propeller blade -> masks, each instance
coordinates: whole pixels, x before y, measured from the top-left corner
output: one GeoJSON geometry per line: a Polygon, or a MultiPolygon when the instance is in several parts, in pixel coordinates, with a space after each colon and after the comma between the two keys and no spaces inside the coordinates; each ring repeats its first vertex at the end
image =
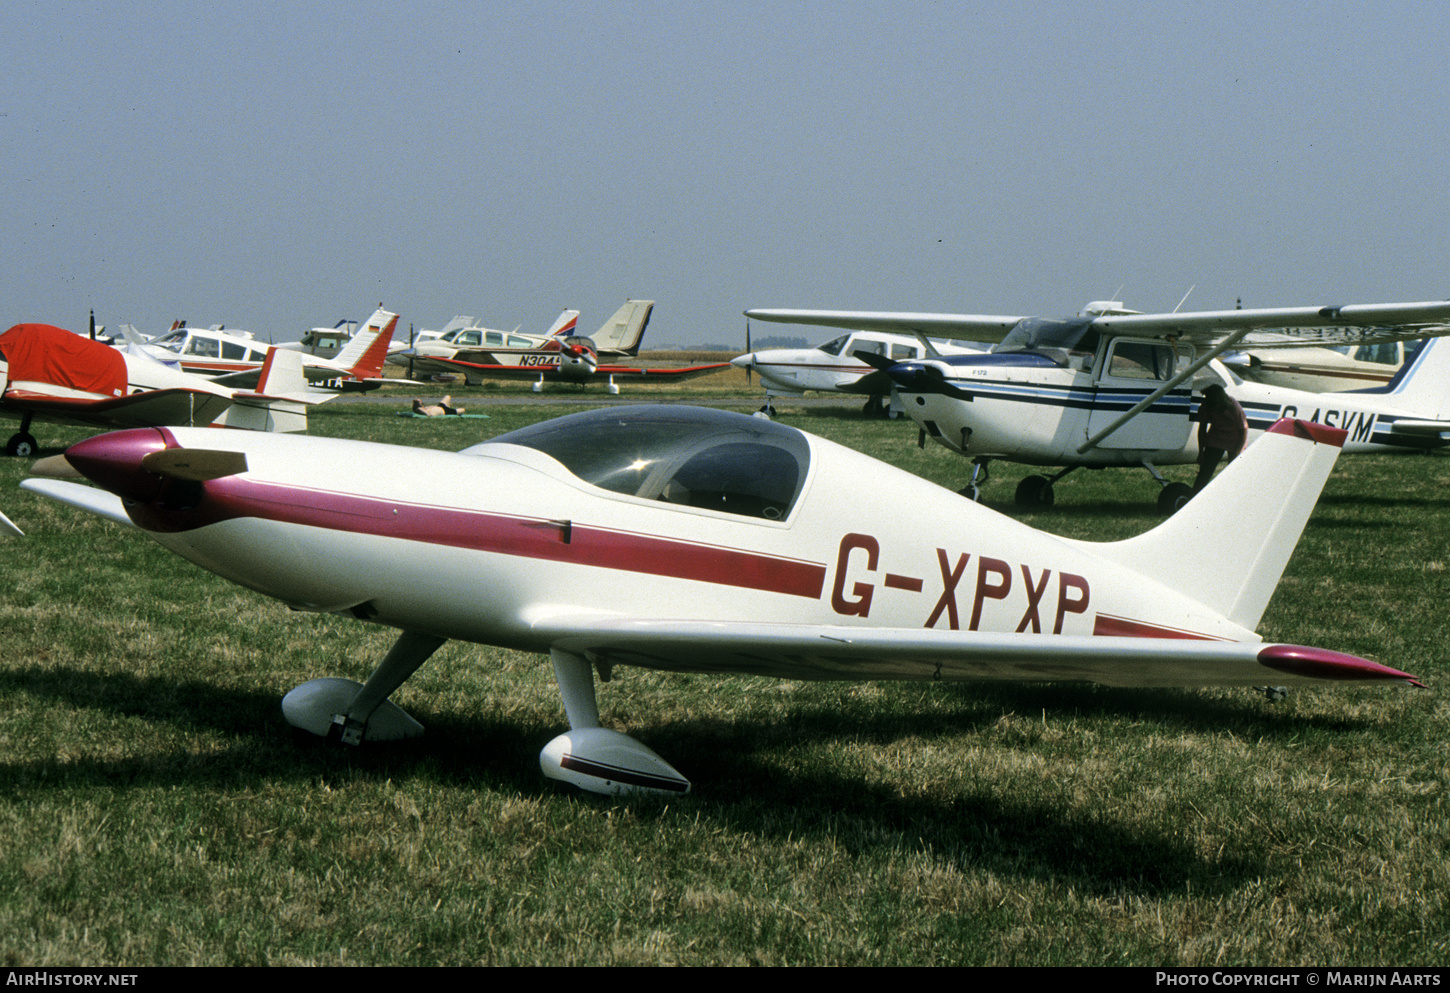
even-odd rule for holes
{"type": "Polygon", "coordinates": [[[142,468],[158,475],[189,481],[205,481],[243,473],[248,470],[245,453],[199,449],[172,448],[149,454],[141,460],[142,468]]]}
{"type": "Polygon", "coordinates": [[[877,353],[862,351],[854,351],[853,356],[878,371],[885,373],[906,392],[941,394],[969,402],[974,400],[974,394],[946,381],[939,369],[932,365],[915,362],[899,363],[877,353]]]}
{"type": "MultiPolygon", "coordinates": [[[[752,354],[750,321],[747,317],[745,328],[745,354],[752,354]]],[[[752,383],[752,365],[747,364],[745,367],[748,388],[752,383]]]]}
{"type": "Polygon", "coordinates": [[[64,454],[58,454],[36,460],[31,466],[30,475],[58,479],[82,479],[86,478],[65,458],[64,454]]]}

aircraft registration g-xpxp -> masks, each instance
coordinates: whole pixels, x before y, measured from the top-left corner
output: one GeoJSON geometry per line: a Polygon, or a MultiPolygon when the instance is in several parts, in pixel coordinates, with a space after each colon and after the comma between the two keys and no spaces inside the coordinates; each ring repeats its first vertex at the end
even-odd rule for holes
{"type": "Polygon", "coordinates": [[[1404,672],[1330,650],[1264,643],[1254,631],[1339,451],[1344,432],[1304,422],[1281,421],[1180,513],[1153,530],[1122,542],[1092,543],[1047,535],[870,457],[766,419],[698,408],[635,406],[576,414],[524,428],[456,453],[329,439],[181,428],[134,429],[91,438],[40,464],[23,488],[143,530],[167,548],[212,572],[299,609],[353,616],[403,632],[366,684],[327,678],[308,681],[285,695],[282,712],[293,726],[351,743],[411,737],[423,729],[386,698],[447,639],[551,654],[570,727],[540,753],[545,774],[597,792],[689,789],[686,778],[639,741],[599,726],[593,669],[607,680],[616,666],[832,680],[866,679],[1089,681],[1118,686],[1279,685],[1326,681],[1418,683],[1404,672]],[[614,592],[606,603],[579,595],[603,585],[614,592]],[[1235,542],[1222,541],[1223,522],[1234,521],[1235,542]]]}

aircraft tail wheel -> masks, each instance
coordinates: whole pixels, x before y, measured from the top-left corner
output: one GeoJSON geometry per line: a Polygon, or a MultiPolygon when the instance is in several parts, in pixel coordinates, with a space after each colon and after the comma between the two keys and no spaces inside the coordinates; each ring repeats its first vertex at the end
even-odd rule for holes
{"type": "Polygon", "coordinates": [[[1052,506],[1054,501],[1054,493],[1052,485],[1046,478],[1034,475],[1024,478],[1018,485],[1015,495],[1015,502],[1018,506],[1026,508],[1043,508],[1052,506]]]}
{"type": "Polygon", "coordinates": [[[1187,504],[1193,495],[1192,488],[1183,483],[1170,483],[1162,488],[1158,497],[1157,506],[1160,513],[1166,516],[1171,516],[1187,504]]]}
{"type": "Polygon", "coordinates": [[[6,447],[6,454],[13,457],[27,458],[33,456],[38,446],[36,439],[27,433],[21,432],[12,436],[8,441],[6,447]]]}

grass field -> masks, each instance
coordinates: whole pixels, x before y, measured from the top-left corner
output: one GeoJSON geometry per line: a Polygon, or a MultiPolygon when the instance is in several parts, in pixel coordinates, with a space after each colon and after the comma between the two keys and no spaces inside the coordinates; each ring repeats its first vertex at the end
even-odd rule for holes
{"type": "MultiPolygon", "coordinates": [[[[623,670],[599,692],[603,720],[666,755],[695,785],[687,798],[613,800],[562,791],[539,774],[536,752],[566,726],[547,658],[457,643],[444,647],[393,697],[429,728],[421,742],[350,750],[295,740],[277,705],[286,689],[316,675],[366,676],[394,634],[352,620],[297,614],[183,563],[140,534],[17,491],[28,462],[0,463],[0,506],[28,535],[4,542],[0,586],[0,952],[7,965],[472,964],[1450,964],[1450,821],[1445,762],[1450,460],[1439,457],[1342,458],[1261,626],[1264,637],[1359,653],[1421,676],[1430,689],[1297,690],[1277,704],[1249,692],[1132,690],[1056,685],[820,684],[623,670]]],[[[1152,527],[1154,486],[1143,472],[1080,473],[1059,484],[1055,509],[1025,514],[1009,505],[1021,469],[1002,467],[987,490],[987,503],[1057,534],[1112,539],[1152,527]]],[[[454,449],[570,408],[489,406],[486,389],[466,398],[489,421],[413,421],[372,403],[315,409],[311,433],[454,449]]],[[[957,488],[968,466],[941,448],[919,449],[910,423],[866,421],[853,409],[785,407],[783,419],[957,488]]],[[[89,432],[47,427],[37,432],[47,455],[89,432]]],[[[1234,555],[1233,522],[1225,522],[1224,555],[1234,555]]]]}

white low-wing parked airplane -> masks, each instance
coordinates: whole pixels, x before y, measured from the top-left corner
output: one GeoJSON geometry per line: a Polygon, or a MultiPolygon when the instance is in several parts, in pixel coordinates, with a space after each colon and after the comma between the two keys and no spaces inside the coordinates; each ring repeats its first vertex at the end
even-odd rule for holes
{"type": "Polygon", "coordinates": [[[801,397],[807,391],[837,392],[867,396],[862,411],[868,415],[898,416],[902,409],[890,406],[891,380],[856,355],[867,353],[895,361],[947,355],[978,353],[989,349],[985,343],[955,344],[945,339],[927,339],[908,334],[896,334],[877,331],[858,331],[840,336],[813,348],[786,348],[751,350],[747,326],[747,352],[731,360],[731,365],[759,375],[766,395],[760,411],[770,416],[776,413],[773,401],[776,397],[801,397]]]}
{"type": "Polygon", "coordinates": [[[365,684],[332,677],[305,682],[282,700],[285,718],[296,727],[354,743],[417,736],[422,727],[386,698],[447,640],[456,639],[551,654],[570,727],[540,754],[544,773],[593,791],[688,790],[688,780],[645,745],[599,725],[594,682],[622,664],[686,672],[752,673],[799,679],[1070,680],[1121,686],[1274,685],[1329,681],[1415,683],[1414,676],[1326,649],[1263,643],[1254,631],[1340,449],[1342,430],[1285,420],[1219,475],[1188,508],[1150,532],[1121,542],[1095,543],[1050,536],[865,455],[766,419],[701,408],[634,406],[579,413],[511,432],[456,454],[352,441],[188,429],[139,429],[98,436],[37,465],[36,473],[77,472],[100,488],[63,478],[29,478],[23,488],[141,529],[167,548],[209,570],[300,610],[335,613],[401,629],[397,642],[365,684]],[[580,594],[603,585],[613,592],[606,602],[580,594]],[[1232,547],[1221,540],[1225,520],[1236,523],[1232,547]]]}
{"type": "MultiPolygon", "coordinates": [[[[1307,343],[1391,341],[1450,334],[1450,302],[1435,302],[1149,314],[1098,304],[1099,312],[1061,319],[1003,316],[763,310],[746,311],[753,319],[877,330],[885,329],[1000,339],[990,352],[889,363],[865,356],[891,377],[904,407],[928,437],[974,460],[976,470],[968,490],[975,495],[983,468],[993,459],[1067,468],[1050,479],[1031,476],[1020,485],[1016,499],[1025,505],[1051,503],[1053,482],[1079,467],[1142,466],[1161,483],[1159,505],[1166,513],[1181,507],[1191,493],[1186,486],[1165,481],[1155,466],[1196,460],[1191,422],[1197,413],[1191,390],[1197,375],[1233,381],[1222,368],[1206,369],[1216,356],[1232,348],[1301,346],[1307,343]]],[[[1351,451],[1421,449],[1445,445],[1450,405],[1418,401],[1440,374],[1426,371],[1412,387],[1409,364],[1383,393],[1313,394],[1256,384],[1233,384],[1229,390],[1249,412],[1251,429],[1262,430],[1283,413],[1352,428],[1351,451]]],[[[1421,363],[1438,362],[1450,348],[1421,349],[1421,363]]]]}
{"type": "Polygon", "coordinates": [[[20,428],[5,444],[6,455],[28,457],[34,454],[39,443],[30,432],[34,421],[88,424],[108,429],[146,425],[215,425],[274,431],[305,431],[307,424],[306,406],[335,398],[336,394],[310,390],[304,375],[302,355],[271,350],[249,388],[236,388],[168,366],[143,351],[124,351],[50,325],[21,324],[0,335],[0,414],[20,418],[20,428]]]}
{"type": "Polygon", "coordinates": [[[304,351],[297,342],[287,346],[270,346],[257,340],[249,333],[228,332],[222,329],[203,330],[181,327],[160,338],[142,342],[132,328],[126,336],[126,352],[143,353],[162,363],[179,366],[185,371],[208,377],[219,384],[236,388],[250,388],[256,386],[262,365],[273,347],[299,352],[307,381],[315,386],[343,391],[358,391],[376,388],[386,382],[381,375],[399,316],[379,307],[331,358],[304,351]]]}

